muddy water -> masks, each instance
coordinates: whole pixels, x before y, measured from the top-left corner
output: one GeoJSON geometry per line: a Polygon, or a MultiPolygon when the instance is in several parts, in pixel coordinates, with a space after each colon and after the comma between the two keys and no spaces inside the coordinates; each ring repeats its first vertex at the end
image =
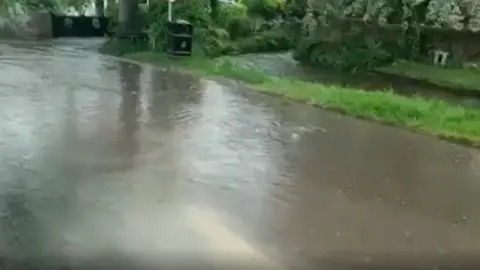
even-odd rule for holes
{"type": "Polygon", "coordinates": [[[1,264],[13,264],[20,268],[53,269],[60,264],[85,269],[113,268],[120,269],[176,269],[180,266],[207,269],[430,269],[437,264],[462,266],[442,269],[479,269],[480,263],[469,267],[480,253],[480,152],[404,131],[358,120],[262,95],[242,88],[234,83],[223,83],[127,63],[96,54],[93,49],[99,42],[74,40],[59,40],[49,44],[0,45],[0,120],[0,244],[1,264]]]}
{"type": "Polygon", "coordinates": [[[317,82],[332,85],[337,85],[363,89],[371,91],[380,91],[391,90],[398,94],[408,96],[421,96],[426,98],[443,100],[455,104],[471,107],[480,107],[480,101],[474,97],[463,97],[454,95],[446,91],[440,87],[421,85],[405,80],[393,80],[375,73],[358,72],[356,73],[342,73],[329,69],[320,69],[303,65],[294,60],[290,52],[283,53],[257,54],[248,54],[237,56],[228,56],[227,58],[241,66],[257,69],[273,76],[298,78],[306,81],[317,82]]]}

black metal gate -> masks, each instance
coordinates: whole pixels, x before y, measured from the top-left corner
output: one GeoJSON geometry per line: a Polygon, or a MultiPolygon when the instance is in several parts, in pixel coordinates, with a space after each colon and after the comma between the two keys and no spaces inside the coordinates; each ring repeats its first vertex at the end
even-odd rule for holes
{"type": "Polygon", "coordinates": [[[100,37],[104,36],[107,32],[108,24],[108,17],[78,16],[62,16],[51,14],[52,30],[52,35],[54,38],[61,37],[100,37]]]}

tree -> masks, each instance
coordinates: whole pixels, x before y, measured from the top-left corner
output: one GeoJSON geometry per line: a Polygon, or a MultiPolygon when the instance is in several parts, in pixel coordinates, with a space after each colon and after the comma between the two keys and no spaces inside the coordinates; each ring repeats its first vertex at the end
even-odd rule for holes
{"type": "Polygon", "coordinates": [[[138,6],[136,0],[119,0],[119,15],[118,20],[119,26],[118,24],[117,32],[123,34],[127,34],[138,33],[140,30],[140,26],[138,25],[138,21],[137,17],[138,13],[138,6]]]}
{"type": "Polygon", "coordinates": [[[361,18],[367,21],[376,21],[382,23],[405,23],[404,19],[411,15],[417,23],[426,24],[439,27],[451,27],[461,29],[480,30],[480,1],[476,0],[313,0],[309,2],[309,8],[320,11],[320,15],[327,16],[340,16],[361,18]]]}
{"type": "Polygon", "coordinates": [[[13,15],[15,13],[19,11],[32,10],[50,11],[57,12],[61,12],[67,10],[72,9],[82,14],[86,7],[92,3],[92,0],[0,0],[0,13],[13,15]]]}
{"type": "Polygon", "coordinates": [[[461,28],[465,30],[471,30],[476,31],[480,30],[480,3],[476,0],[455,0],[456,4],[458,8],[460,15],[460,19],[459,23],[461,24],[461,28]]]}

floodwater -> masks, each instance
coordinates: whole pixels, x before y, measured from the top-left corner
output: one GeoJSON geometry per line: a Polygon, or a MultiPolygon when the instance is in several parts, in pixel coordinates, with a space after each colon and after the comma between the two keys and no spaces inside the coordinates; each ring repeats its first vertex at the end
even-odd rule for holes
{"type": "Polygon", "coordinates": [[[208,80],[124,62],[94,53],[99,41],[67,40],[38,44],[0,44],[0,255],[0,268],[5,269],[73,269],[247,269],[316,269],[320,270],[367,269],[480,269],[480,152],[409,132],[355,119],[256,93],[233,83],[208,80]]]}
{"type": "Polygon", "coordinates": [[[282,53],[247,54],[236,56],[229,56],[225,57],[241,66],[258,69],[272,76],[298,78],[306,81],[364,89],[368,91],[383,91],[390,90],[398,94],[406,96],[420,96],[425,98],[441,100],[454,104],[458,104],[469,107],[480,108],[480,99],[473,97],[455,95],[440,87],[421,85],[408,80],[392,79],[378,73],[356,72],[357,73],[344,72],[344,73],[329,69],[321,69],[314,67],[303,65],[294,60],[290,52],[282,53]]]}

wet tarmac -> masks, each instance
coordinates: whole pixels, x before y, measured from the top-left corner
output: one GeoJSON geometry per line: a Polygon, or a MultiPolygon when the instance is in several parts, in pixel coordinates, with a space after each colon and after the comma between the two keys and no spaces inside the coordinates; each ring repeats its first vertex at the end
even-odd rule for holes
{"type": "Polygon", "coordinates": [[[402,130],[355,119],[249,91],[233,83],[208,80],[124,62],[94,52],[100,41],[58,40],[51,43],[0,44],[0,252],[0,269],[206,269],[316,269],[320,270],[413,269],[480,269],[480,158],[480,152],[402,130]]]}

